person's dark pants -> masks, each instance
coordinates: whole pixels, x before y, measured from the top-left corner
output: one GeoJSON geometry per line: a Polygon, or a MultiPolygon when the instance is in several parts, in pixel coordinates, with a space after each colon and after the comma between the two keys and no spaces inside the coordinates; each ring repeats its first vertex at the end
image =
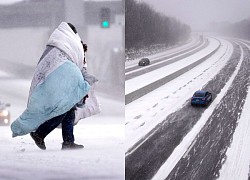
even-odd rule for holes
{"type": "Polygon", "coordinates": [[[47,121],[38,127],[38,128],[35,133],[38,134],[39,137],[44,138],[52,131],[61,124],[62,126],[62,133],[63,141],[66,142],[74,142],[73,127],[73,123],[75,119],[75,108],[73,108],[67,112],[63,114],[53,118],[47,121]]]}

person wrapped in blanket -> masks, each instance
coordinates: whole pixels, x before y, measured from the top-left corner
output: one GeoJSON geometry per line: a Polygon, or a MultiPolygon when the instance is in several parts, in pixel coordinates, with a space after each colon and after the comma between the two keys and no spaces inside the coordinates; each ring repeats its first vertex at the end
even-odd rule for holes
{"type": "Polygon", "coordinates": [[[40,149],[45,150],[46,148],[44,138],[60,124],[62,127],[62,135],[63,137],[62,150],[73,149],[82,149],[84,145],[79,145],[73,142],[75,141],[73,131],[73,127],[76,115],[75,116],[76,104],[83,100],[86,101],[90,89],[90,85],[84,77],[85,75],[81,72],[84,67],[84,52],[83,45],[79,36],[74,26],[70,23],[62,22],[51,35],[49,39],[45,50],[41,57],[35,70],[30,89],[27,107],[23,113],[11,124],[12,136],[13,137],[25,135],[30,133],[32,138],[40,149]]]}

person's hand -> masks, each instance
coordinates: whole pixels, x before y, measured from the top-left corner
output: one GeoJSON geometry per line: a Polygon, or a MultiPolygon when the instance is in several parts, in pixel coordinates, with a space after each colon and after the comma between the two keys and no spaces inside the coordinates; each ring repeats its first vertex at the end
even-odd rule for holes
{"type": "Polygon", "coordinates": [[[88,49],[87,48],[87,44],[83,44],[84,53],[85,51],[86,53],[88,49]]]}
{"type": "Polygon", "coordinates": [[[89,97],[88,94],[87,95],[83,97],[83,103],[85,104],[86,99],[89,97]]]}
{"type": "Polygon", "coordinates": [[[85,44],[82,42],[81,42],[85,53],[86,51],[87,53],[88,48],[87,50],[87,44],[85,44]]]}

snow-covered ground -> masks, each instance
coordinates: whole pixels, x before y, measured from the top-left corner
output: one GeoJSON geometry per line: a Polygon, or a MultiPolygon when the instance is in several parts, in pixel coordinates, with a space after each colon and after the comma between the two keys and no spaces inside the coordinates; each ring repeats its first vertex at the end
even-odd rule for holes
{"type": "Polygon", "coordinates": [[[217,106],[230,87],[232,83],[240,68],[241,64],[243,60],[243,56],[241,56],[241,59],[235,71],[225,86],[221,91],[216,98],[211,104],[207,110],[203,113],[200,119],[195,125],[192,129],[184,138],[180,144],[176,147],[174,151],[164,164],[161,167],[155,175],[153,179],[154,180],[165,179],[173,169],[178,162],[183,156],[184,158],[186,153],[187,155],[189,151],[192,147],[198,134],[204,126],[211,115],[212,115],[213,111],[217,106]]]}
{"type": "MultiPolygon", "coordinates": [[[[221,48],[212,56],[203,63],[194,68],[186,73],[171,81],[163,86],[144,96],[132,102],[125,107],[126,111],[125,125],[126,133],[126,151],[130,148],[158,124],[164,120],[164,117],[182,107],[186,100],[190,98],[195,91],[201,89],[208,81],[212,79],[215,74],[224,66],[230,57],[232,53],[233,49],[232,45],[227,41],[221,40],[221,48]]],[[[201,56],[204,52],[202,51],[197,53],[197,56],[201,56]]],[[[214,48],[218,46],[218,43],[213,43],[214,48]]],[[[155,74],[156,78],[163,75],[159,73],[159,75],[155,74]]],[[[180,68],[176,65],[176,69],[180,68]]]]}
{"type": "MultiPolygon", "coordinates": [[[[126,119],[125,117],[126,142],[125,146],[126,152],[126,159],[143,150],[137,147],[147,147],[144,143],[150,138],[149,136],[156,137],[151,130],[166,119],[165,117],[183,107],[187,101],[196,90],[200,89],[217,74],[226,64],[230,58],[233,52],[233,47],[231,43],[220,38],[221,46],[218,51],[204,62],[196,67],[148,94],[126,105],[126,119]],[[147,133],[151,131],[152,135],[147,133]],[[145,138],[146,133],[149,135],[145,138]],[[142,142],[138,140],[144,139],[142,142]],[[140,150],[136,151],[137,148],[140,150]]],[[[199,156],[196,151],[198,146],[196,141],[201,130],[205,125],[213,112],[218,108],[224,98],[230,90],[236,77],[241,77],[239,72],[243,61],[249,61],[249,53],[245,55],[241,46],[241,58],[234,72],[223,88],[211,104],[207,107],[199,120],[185,136],[172,152],[165,162],[154,176],[153,179],[157,180],[176,177],[177,173],[182,174],[182,177],[189,177],[190,174],[196,177],[202,177],[194,175],[205,171],[206,167],[196,168],[201,166],[202,162],[190,164],[193,159],[189,156],[199,156]],[[183,172],[184,169],[188,169],[191,171],[183,172]],[[168,177],[170,171],[173,175],[168,177]],[[184,166],[182,163],[185,161],[184,166]],[[171,171],[175,168],[175,171],[171,171]]],[[[245,180],[250,178],[250,143],[249,139],[250,133],[249,110],[250,106],[249,81],[246,85],[248,90],[242,90],[248,93],[246,98],[238,100],[244,102],[243,112],[238,112],[238,123],[234,132],[232,130],[233,137],[230,146],[226,151],[226,157],[223,157],[221,164],[217,167],[220,171],[217,177],[223,180],[245,180]]],[[[162,77],[161,73],[154,73],[155,78],[162,77]]],[[[143,76],[146,82],[150,81],[149,76],[143,76]]],[[[157,139],[151,138],[151,143],[155,143],[157,139]]],[[[162,139],[166,136],[159,133],[162,139]]],[[[141,175],[145,172],[141,167],[141,175]]],[[[204,144],[208,140],[204,138],[204,144]]],[[[133,82],[134,86],[139,83],[133,82]]],[[[157,144],[154,146],[164,147],[157,144]]],[[[130,86],[127,86],[129,92],[130,86]]],[[[218,152],[215,156],[222,152],[218,152]]],[[[197,55],[203,52],[198,52],[197,55]]],[[[176,66],[177,69],[181,66],[176,66]]],[[[201,149],[206,147],[201,146],[201,149]]]]}
{"type": "MultiPolygon", "coordinates": [[[[125,84],[125,93],[126,95],[151,83],[163,78],[164,77],[173,73],[180,69],[189,65],[195,62],[209,54],[213,51],[220,45],[218,41],[215,39],[210,38],[209,40],[210,42],[207,48],[204,49],[200,51],[200,52],[178,61],[167,66],[165,66],[154,71],[151,71],[145,74],[136,77],[126,81],[125,84]]],[[[149,68],[147,67],[146,67],[144,68],[149,68]]]]}
{"type": "Polygon", "coordinates": [[[243,180],[244,179],[248,179],[249,175],[250,161],[250,143],[249,139],[250,135],[250,120],[249,122],[250,113],[249,108],[250,110],[250,99],[249,88],[248,90],[248,94],[246,98],[245,104],[240,118],[238,121],[238,125],[236,129],[234,134],[232,143],[230,147],[228,149],[226,155],[227,157],[225,163],[222,167],[221,171],[220,172],[220,180],[237,179],[243,180]]]}
{"type": "MultiPolygon", "coordinates": [[[[197,36],[193,36],[189,42],[183,45],[178,46],[176,47],[172,47],[168,49],[167,50],[160,53],[150,55],[146,56],[151,60],[155,60],[153,59],[158,58],[168,55],[175,54],[179,52],[190,48],[191,47],[195,46],[195,45],[199,44],[199,40],[197,36]]],[[[128,68],[138,64],[138,62],[140,59],[141,58],[137,59],[136,59],[128,61],[125,62],[125,68],[128,68]]]]}
{"type": "MultiPolygon", "coordinates": [[[[29,135],[13,138],[11,132],[10,127],[6,126],[0,126],[0,179],[19,180],[36,179],[40,180],[49,179],[70,179],[74,180],[87,179],[125,179],[124,146],[124,103],[116,100],[112,100],[112,98],[101,93],[96,93],[101,103],[102,110],[101,114],[82,120],[74,127],[75,142],[85,146],[83,150],[65,151],[61,151],[61,146],[62,140],[61,133],[61,129],[56,129],[47,136],[45,140],[47,150],[43,151],[39,149],[29,135]]],[[[30,84],[30,80],[25,80],[17,79],[5,73],[0,71],[0,84],[1,82],[0,95],[1,99],[11,104],[10,109],[12,120],[18,117],[22,113],[25,108],[30,84]]]]}

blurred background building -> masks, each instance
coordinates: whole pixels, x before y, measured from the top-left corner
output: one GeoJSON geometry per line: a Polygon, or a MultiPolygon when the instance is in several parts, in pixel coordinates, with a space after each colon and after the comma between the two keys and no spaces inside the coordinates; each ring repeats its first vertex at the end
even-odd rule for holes
{"type": "Polygon", "coordinates": [[[124,0],[97,0],[93,1],[83,0],[26,0],[13,4],[0,6],[0,47],[1,51],[0,62],[0,70],[10,71],[12,73],[18,74],[19,77],[27,78],[32,77],[35,67],[46,45],[47,40],[55,28],[63,21],[70,22],[75,25],[81,38],[88,46],[87,60],[88,64],[88,69],[90,73],[95,75],[100,81],[99,90],[105,92],[119,96],[124,98],[124,30],[125,26],[124,11],[124,0]]]}

